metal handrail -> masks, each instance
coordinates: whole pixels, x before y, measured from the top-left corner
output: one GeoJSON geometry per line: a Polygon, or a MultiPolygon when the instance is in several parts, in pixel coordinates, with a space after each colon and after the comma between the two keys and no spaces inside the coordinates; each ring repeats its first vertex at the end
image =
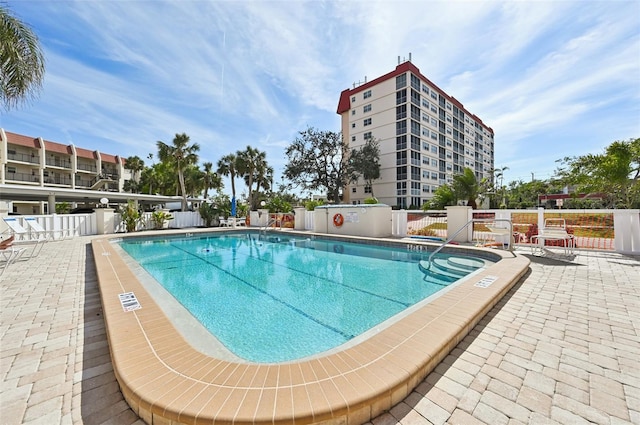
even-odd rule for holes
{"type": "Polygon", "coordinates": [[[275,219],[277,218],[269,218],[268,222],[260,229],[259,234],[263,234],[266,235],[266,232],[268,228],[270,228],[271,223],[272,224],[275,224],[277,220],[275,219]]]}
{"type": "Polygon", "coordinates": [[[427,260],[427,269],[430,268],[432,258],[436,254],[447,244],[451,242],[457,235],[465,229],[471,224],[475,222],[509,222],[509,241],[508,243],[510,252],[513,253],[513,246],[512,242],[513,236],[513,222],[509,219],[495,218],[493,219],[472,219],[469,221],[459,229],[450,237],[445,241],[435,250],[430,255],[427,260]]]}

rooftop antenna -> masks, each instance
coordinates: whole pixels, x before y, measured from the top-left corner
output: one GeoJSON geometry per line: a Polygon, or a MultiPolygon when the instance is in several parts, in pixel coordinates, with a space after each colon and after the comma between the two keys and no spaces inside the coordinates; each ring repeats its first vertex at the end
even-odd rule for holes
{"type": "MultiPolygon", "coordinates": [[[[401,61],[401,56],[398,56],[398,65],[399,65],[404,62],[407,62],[407,59],[404,56],[401,61]]],[[[410,63],[412,59],[412,55],[410,51],[409,54],[409,60],[408,60],[410,63]]]]}

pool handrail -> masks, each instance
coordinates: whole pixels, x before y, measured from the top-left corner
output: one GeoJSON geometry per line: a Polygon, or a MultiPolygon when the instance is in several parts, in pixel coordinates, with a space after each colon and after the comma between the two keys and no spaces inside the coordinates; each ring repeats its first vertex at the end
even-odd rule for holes
{"type": "Polygon", "coordinates": [[[508,250],[515,256],[513,252],[513,245],[512,241],[513,237],[513,224],[510,219],[498,218],[491,219],[471,219],[459,229],[451,236],[441,243],[441,245],[432,252],[428,258],[427,263],[427,269],[430,268],[432,258],[436,254],[447,244],[453,241],[456,236],[463,230],[465,229],[471,224],[475,222],[508,222],[509,226],[509,235],[508,250]]]}

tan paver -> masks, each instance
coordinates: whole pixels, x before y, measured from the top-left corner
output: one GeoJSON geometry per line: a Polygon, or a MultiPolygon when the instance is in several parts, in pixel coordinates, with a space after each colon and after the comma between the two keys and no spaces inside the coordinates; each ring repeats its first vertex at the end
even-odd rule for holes
{"type": "MultiPolygon", "coordinates": [[[[565,261],[562,256],[532,257],[531,272],[507,294],[437,368],[399,405],[371,421],[374,425],[443,423],[470,424],[640,423],[640,301],[640,258],[610,253],[579,251],[571,261],[565,261]]],[[[143,423],[127,405],[117,386],[110,360],[89,236],[46,244],[38,258],[13,264],[1,278],[0,345],[0,422],[4,425],[35,423],[139,425],[143,423]]]]}

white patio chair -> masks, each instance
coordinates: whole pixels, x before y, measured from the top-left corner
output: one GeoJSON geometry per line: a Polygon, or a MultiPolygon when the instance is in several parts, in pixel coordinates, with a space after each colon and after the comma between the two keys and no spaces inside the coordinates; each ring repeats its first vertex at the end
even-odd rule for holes
{"type": "Polygon", "coordinates": [[[47,230],[43,228],[41,224],[33,217],[26,217],[25,220],[27,224],[30,229],[30,234],[35,235],[39,238],[43,238],[47,240],[51,240],[54,239],[53,235],[55,231],[51,230],[47,230]]]}
{"type": "Polygon", "coordinates": [[[15,239],[14,235],[8,238],[0,241],[0,258],[4,264],[0,263],[0,267],[3,267],[0,271],[0,277],[11,263],[15,262],[26,250],[26,248],[18,248],[13,245],[15,239]]]}
{"type": "Polygon", "coordinates": [[[34,245],[31,253],[29,257],[36,257],[40,252],[44,244],[47,240],[44,235],[32,235],[36,238],[31,238],[29,232],[18,221],[16,217],[3,217],[4,221],[10,229],[12,234],[15,238],[13,244],[18,245],[23,245],[32,244],[34,245]]]}

